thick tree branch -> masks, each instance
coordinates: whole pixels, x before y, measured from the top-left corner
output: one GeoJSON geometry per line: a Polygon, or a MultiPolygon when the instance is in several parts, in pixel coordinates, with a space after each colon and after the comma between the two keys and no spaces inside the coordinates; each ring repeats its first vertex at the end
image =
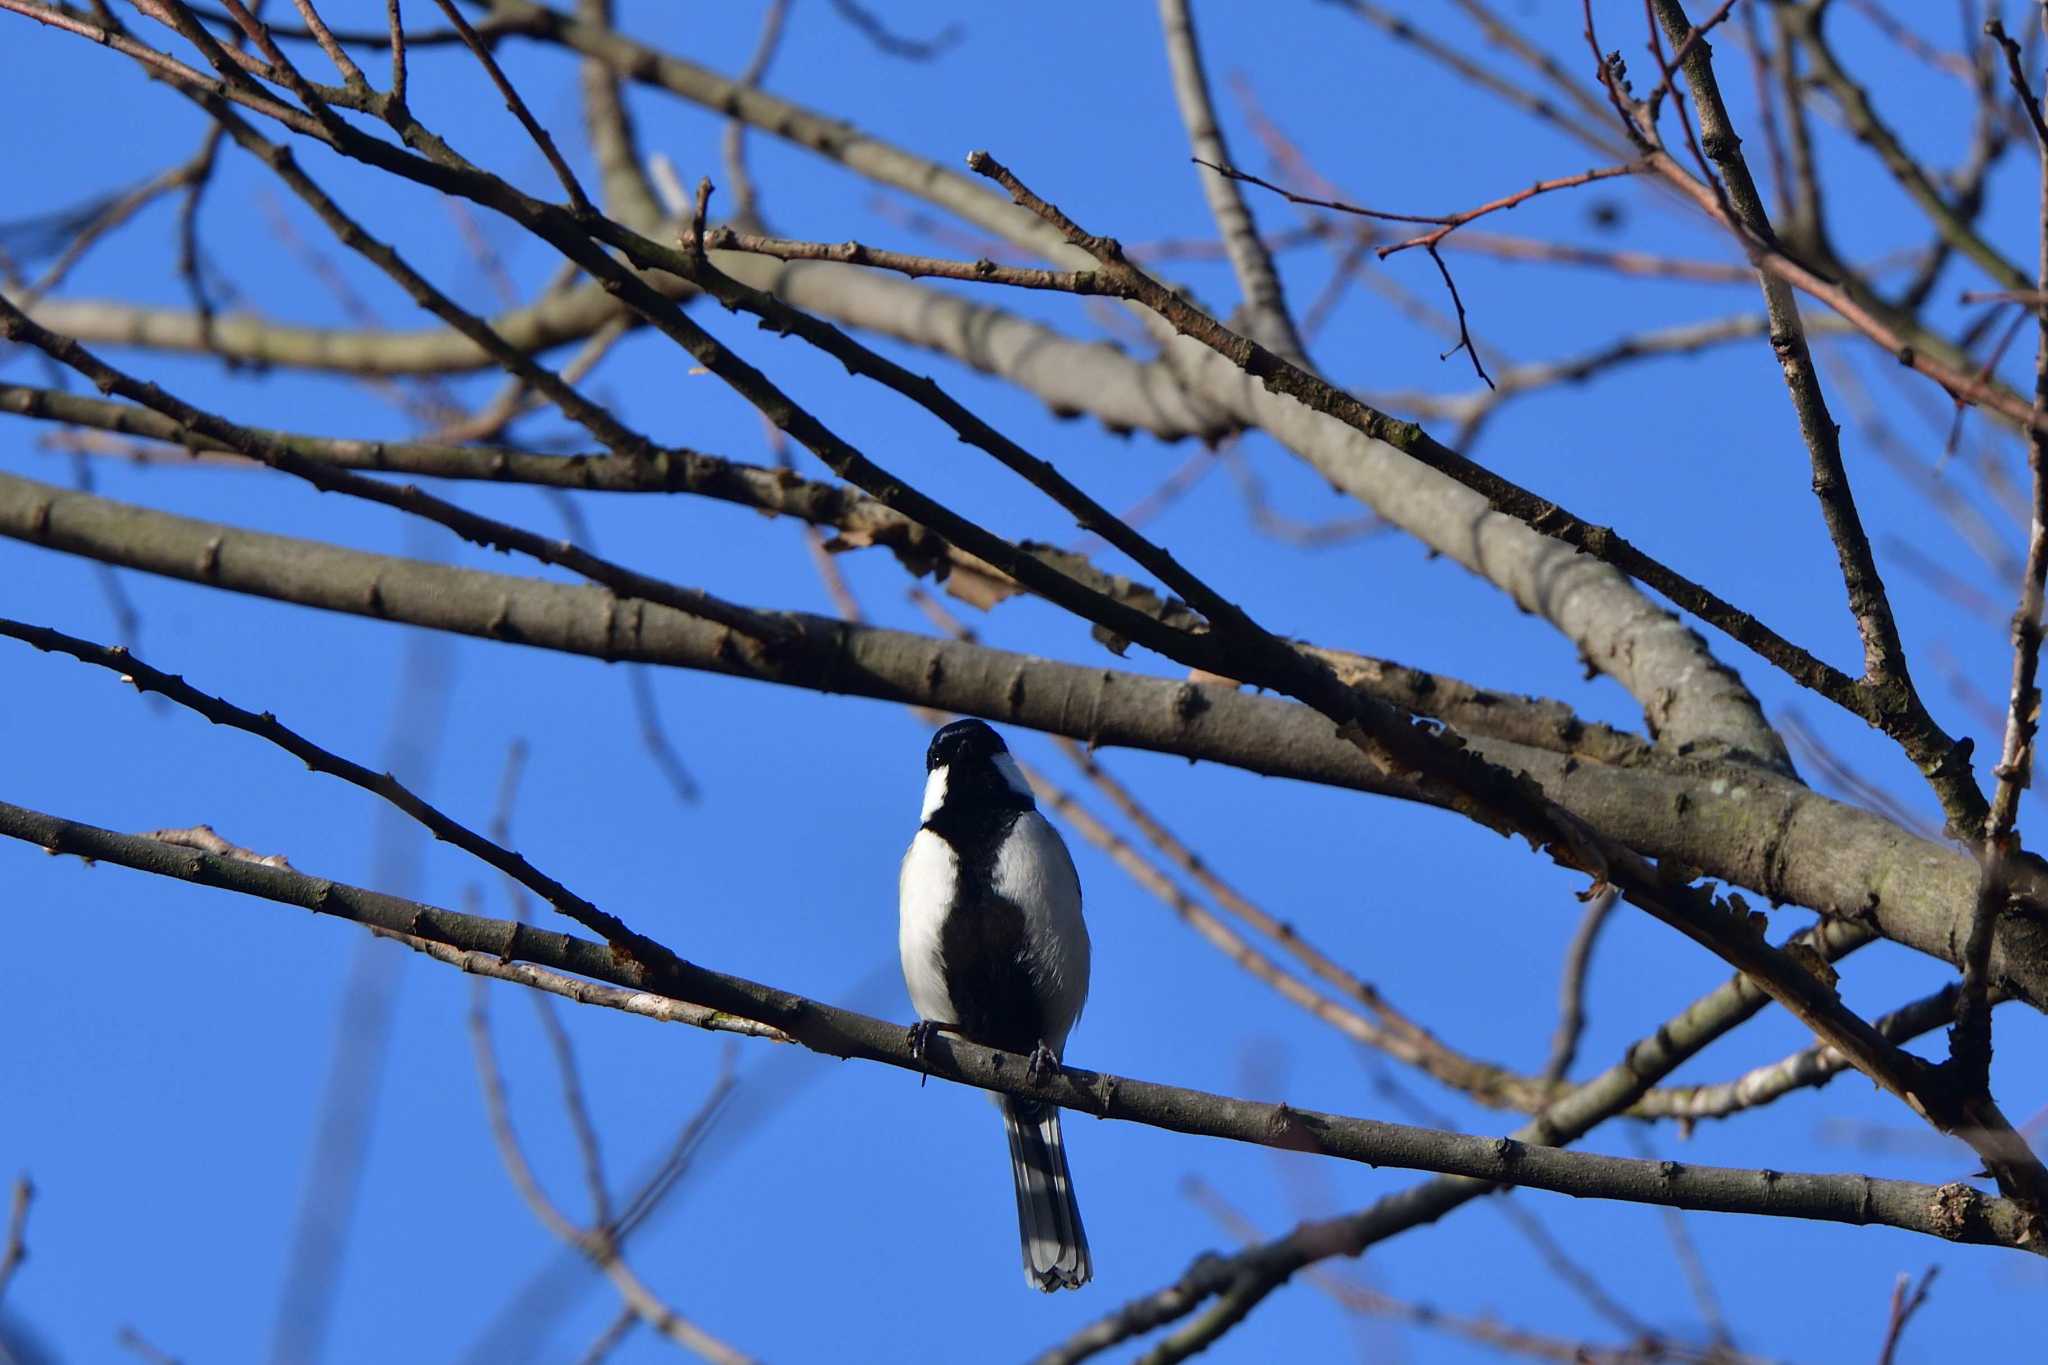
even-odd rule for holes
{"type": "MultiPolygon", "coordinates": [[[[1852,604],[1876,641],[1865,681],[1852,679],[1710,591],[1647,556],[1607,528],[1594,526],[1441,445],[1415,424],[1400,422],[1292,366],[1262,346],[1229,330],[1130,263],[1115,240],[1088,234],[985,153],[974,153],[969,161],[1103,263],[1103,274],[1125,286],[1125,296],[1146,305],[1176,329],[1227,358],[1265,386],[1338,419],[1369,438],[1390,444],[1486,497],[1489,507],[1509,512],[1532,528],[1613,564],[1764,656],[1795,680],[1882,729],[1899,742],[1937,791],[1957,828],[1972,828],[1984,808],[1968,763],[1968,749],[1942,732],[1913,692],[1873,565],[1867,578],[1851,575],[1852,604]]],[[[1859,527],[1840,541],[1847,556],[1861,543],[1861,560],[1868,560],[1868,544],[1859,527]]],[[[1705,58],[1705,44],[1694,48],[1692,61],[1705,58]]],[[[1845,480],[1837,506],[1847,504],[1845,480]]]]}
{"type": "MultiPolygon", "coordinates": [[[[1761,278],[1772,341],[1809,455],[1815,492],[1838,557],[1850,607],[1864,644],[1864,672],[1858,692],[1864,704],[1850,707],[1897,740],[1927,778],[1942,803],[1951,829],[1964,836],[1982,824],[1985,800],[1970,770],[1967,754],[1936,725],[1915,690],[1897,625],[1843,463],[1838,428],[1826,406],[1791,285],[1767,272],[1761,278]]],[[[1775,248],[1776,237],[1724,104],[1713,69],[1711,45],[1699,36],[1678,0],[1653,0],[1656,15],[1674,45],[1682,45],[1686,55],[1674,67],[1683,70],[1699,120],[1703,148],[1720,172],[1741,240],[1775,248]]]]}
{"type": "MultiPolygon", "coordinates": [[[[1306,352],[1288,307],[1280,278],[1242,194],[1228,175],[1201,175],[1202,189],[1242,293],[1249,331],[1292,362],[1307,366],[1306,352]]],[[[1196,162],[1227,166],[1233,164],[1217,117],[1189,0],[1158,0],[1175,98],[1196,162]]]]}
{"type": "MultiPolygon", "coordinates": [[[[600,590],[430,564],[194,521],[0,473],[0,535],[230,591],[611,660],[656,663],[946,709],[1107,745],[1172,753],[1268,774],[1434,803],[1425,787],[1375,768],[1307,707],[1234,689],[1037,659],[981,646],[785,613],[797,640],[771,660],[749,652],[726,630],[659,607],[622,601],[600,590]]],[[[1581,819],[1650,856],[1672,860],[1781,901],[1867,922],[1885,936],[1951,962],[1958,959],[1976,889],[1976,862],[1946,846],[1914,838],[1878,817],[1742,766],[1704,764],[1681,775],[1582,760],[1503,741],[1478,739],[1474,750],[1531,777],[1581,819]]],[[[2048,919],[2030,910],[2006,916],[1999,927],[1991,975],[2000,988],[2037,1006],[2048,1005],[2048,919]]],[[[2048,905],[2048,875],[2030,860],[2021,864],[2014,894],[2030,906],[2048,905]]]]}
{"type": "MultiPolygon", "coordinates": [[[[1733,907],[1654,868],[1632,850],[1603,838],[1547,798],[1527,778],[1500,768],[1458,743],[1451,745],[1404,721],[1391,708],[1344,688],[1327,669],[1298,667],[1310,662],[1239,617],[1236,628],[1257,670],[1337,722],[1339,735],[1385,770],[1405,773],[1459,812],[1504,832],[1517,831],[1565,865],[1579,867],[1615,884],[1630,901],[1736,966],[1870,1076],[1943,1131],[1957,1134],[1979,1152],[2004,1187],[2039,1208],[2048,1174],[1985,1094],[1956,1096],[1935,1082],[1922,1062],[1902,1052],[1839,1002],[1829,981],[1816,980],[1803,964],[1773,950],[1733,907]]],[[[544,892],[558,908],[603,933],[622,950],[666,966],[673,954],[549,884],[544,892]]],[[[520,876],[523,861],[472,835],[464,845],[483,856],[499,853],[507,871],[520,876]]],[[[144,682],[190,705],[181,683],[151,673],[144,682]]],[[[289,747],[295,737],[277,734],[273,722],[257,731],[289,747]]],[[[78,652],[70,643],[38,631],[35,638],[78,652]]],[[[435,815],[402,801],[416,819],[435,815]]],[[[347,774],[329,755],[322,758],[329,770],[347,774]]]]}
{"type": "MultiPolygon", "coordinates": [[[[1322,426],[1317,415],[1283,403],[1279,411],[1245,387],[1228,362],[1192,366],[1186,382],[1213,407],[1235,408],[1310,461],[1323,475],[1446,553],[1506,587],[1521,605],[1555,620],[1588,659],[1615,674],[1648,709],[1659,734],[1678,747],[1713,742],[1749,752],[1774,767],[1785,765],[1783,747],[1737,679],[1713,661],[1701,645],[1628,585],[1593,566],[1572,566],[1542,536],[1527,536],[1445,499],[1447,490],[1386,447],[1322,426]]],[[[527,0],[498,0],[493,9],[527,36],[561,43],[611,63],[623,74],[724,112],[834,160],[875,181],[907,190],[1044,257],[1058,258],[1065,244],[1059,234],[959,173],[870,138],[847,125],[606,32],[598,32],[527,0]]]]}
{"type": "MultiPolygon", "coordinates": [[[[1311,449],[1318,468],[1340,486],[1366,497],[1402,524],[1426,520],[1447,551],[1506,585],[1525,606],[1556,618],[1586,657],[1615,672],[1647,706],[1660,736],[1680,747],[1706,742],[1728,745],[1782,767],[1783,748],[1737,680],[1706,657],[1702,645],[1624,583],[1578,567],[1561,573],[1554,548],[1540,537],[1518,536],[1445,504],[1443,489],[1415,483],[1414,471],[1390,452],[1340,436],[1341,454],[1326,434],[1311,449]],[[1681,688],[1668,680],[1681,675],[1689,681],[1681,688]]],[[[609,273],[601,259],[578,249],[565,224],[549,230],[545,208],[439,150],[433,170],[384,143],[286,112],[279,119],[298,132],[342,143],[350,154],[448,192],[470,195],[525,222],[596,273],[609,273]]],[[[990,218],[1018,228],[1017,212],[964,178],[860,138],[864,173],[915,185],[966,212],[1001,209],[990,218]],[[938,178],[912,172],[923,166],[938,178]]],[[[780,100],[761,102],[723,82],[719,94],[740,114],[778,110],[775,131],[809,145],[841,147],[842,124],[834,136],[806,141],[807,133],[823,133],[823,121],[780,100]]],[[[1301,427],[1302,412],[1263,412],[1262,417],[1285,442],[1295,447],[1310,434],[1301,427]]],[[[1243,380],[1225,364],[1203,380],[1225,393],[1243,380]]],[[[677,258],[641,238],[633,243],[649,259],[677,258]]],[[[584,32],[586,40],[617,53],[613,35],[584,32]]],[[[358,101],[369,113],[402,114],[381,100],[358,101]]],[[[641,75],[662,64],[643,52],[632,59],[641,75]]],[[[217,100],[215,83],[187,83],[188,87],[217,100]]],[[[607,234],[615,241],[633,236],[612,224],[607,234]]],[[[1044,242],[1043,224],[1020,234],[1044,242]]],[[[696,81],[694,98],[706,96],[708,88],[696,81]]],[[[322,98],[342,98],[347,92],[321,91],[322,98]]],[[[551,12],[521,9],[530,18],[551,12]]],[[[421,131],[406,123],[409,138],[421,131]]]]}
{"type": "MultiPolygon", "coordinates": [[[[1725,1082],[1650,1091],[1631,1113],[1644,1117],[1675,1117],[1687,1123],[1699,1119],[1722,1118],[1767,1104],[1797,1089],[1821,1087],[1851,1067],[1845,1059],[1828,1047],[1815,1045],[1725,1082]]],[[[1905,1042],[1948,1024],[1953,1018],[1958,988],[1953,984],[1872,1021],[1876,1028],[1894,1041],[1905,1042]]]]}
{"type": "Polygon", "coordinates": [[[1938,1187],[1857,1176],[1753,1171],[1571,1153],[1524,1139],[1483,1138],[1242,1100],[1063,1066],[1055,1077],[1032,1081],[1024,1058],[942,1035],[916,1058],[903,1027],[678,960],[660,966],[625,960],[603,945],[503,921],[460,914],[311,876],[148,841],[0,803],[0,834],[58,852],[224,889],[474,951],[541,963],[635,989],[650,989],[781,1030],[804,1047],[830,1056],[868,1060],[1005,1094],[1035,1098],[1108,1119],[1383,1166],[1440,1170],[1475,1180],[1648,1204],[1897,1227],[1955,1241],[2033,1250],[2019,1206],[1959,1185],[1938,1187]]]}
{"type": "MultiPolygon", "coordinates": [[[[1359,1255],[1366,1247],[1414,1227],[1435,1221],[1497,1186],[1472,1179],[1441,1177],[1380,1200],[1358,1213],[1303,1223],[1287,1235],[1227,1258],[1203,1256],[1175,1283],[1131,1301],[1037,1358],[1037,1365],[1070,1365],[1190,1314],[1212,1297],[1220,1301],[1210,1313],[1186,1330],[1182,1341],[1212,1335],[1243,1317],[1295,1273],[1326,1258],[1359,1255]]],[[[1699,999],[1628,1048],[1619,1062],[1566,1094],[1516,1132],[1513,1140],[1561,1144],[1572,1142],[1642,1098],[1654,1083],[1763,1008],[1765,998],[1752,981],[1739,975],[1699,999]]],[[[1945,1186],[1952,1209],[1966,1207],[1983,1197],[1963,1184],[1945,1186]]],[[[1854,937],[1845,925],[1825,925],[1819,932],[1823,947],[1854,937]]]]}
{"type": "MultiPolygon", "coordinates": [[[[239,313],[206,319],[189,310],[136,305],[117,300],[45,299],[26,310],[46,328],[91,344],[216,355],[236,362],[363,375],[404,376],[461,373],[496,367],[496,361],[470,338],[449,327],[379,330],[304,326],[239,313]]],[[[511,346],[536,355],[586,339],[625,310],[597,285],[588,282],[486,320],[488,326],[511,346]]]]}
{"type": "MultiPolygon", "coordinates": [[[[944,575],[956,569],[990,581],[996,594],[1024,591],[1021,584],[878,500],[836,484],[802,478],[786,470],[752,465],[684,448],[664,447],[640,455],[605,452],[557,455],[491,445],[328,438],[261,428],[242,428],[247,439],[332,468],[462,480],[515,483],[578,491],[694,494],[834,528],[841,533],[831,549],[887,546],[911,573],[944,575]]],[[[206,434],[154,409],[30,386],[0,383],[0,411],[160,441],[197,453],[240,455],[238,445],[206,434]]],[[[1201,625],[1198,616],[1139,582],[1099,570],[1077,555],[1037,542],[1022,542],[1019,548],[1067,576],[1178,629],[1201,625]]],[[[1531,714],[1529,728],[1573,729],[1568,710],[1531,714]]],[[[1606,727],[1577,726],[1590,737],[1621,738],[1606,727]]],[[[1445,679],[1447,693],[1476,694],[1476,689],[1445,679]]],[[[1374,660],[1354,660],[1354,669],[1393,669],[1374,660]]],[[[1419,693],[1432,685],[1424,676],[1410,686],[1419,693]]],[[[1505,700],[1479,696],[1482,706],[1505,700]]]]}
{"type": "MultiPolygon", "coordinates": [[[[1406,722],[1390,708],[1340,685],[1327,669],[1266,632],[1159,549],[1105,513],[1045,465],[1016,449],[925,381],[917,381],[828,328],[820,332],[800,316],[789,321],[814,344],[922,402],[968,438],[1031,479],[1205,611],[1227,641],[1220,657],[1209,640],[1167,630],[1033,560],[879,470],[746,363],[568,227],[561,212],[476,171],[388,103],[379,109],[431,155],[416,159],[355,131],[332,116],[288,124],[360,159],[426,184],[444,187],[511,216],[617,291],[628,304],[842,474],[1094,623],[1190,665],[1215,669],[1219,657],[1230,672],[1305,700],[1338,724],[1339,732],[1382,768],[1410,774],[1454,809],[1493,828],[1521,833],[1560,861],[1616,883],[1631,901],[1757,978],[1770,994],[1943,1131],[1958,1133],[1980,1151],[2003,1185],[2040,1204],[2048,1174],[1985,1098],[1962,1108],[1926,1078],[1924,1065],[1894,1049],[1797,964],[1770,949],[1709,893],[1667,877],[1633,851],[1605,841],[1521,778],[1406,722]]],[[[295,168],[290,156],[259,138],[214,95],[198,97],[234,137],[272,165],[348,242],[433,304],[434,298],[392,253],[367,240],[295,168]]],[[[700,249],[680,253],[657,246],[606,220],[595,220],[604,237],[646,264],[657,264],[713,290],[724,301],[774,320],[774,312],[709,268],[700,249]]],[[[1079,245],[1084,235],[981,155],[974,161],[1079,245]]],[[[173,0],[172,16],[227,78],[239,74],[227,54],[205,42],[173,0]]],[[[319,99],[270,46],[267,50],[303,100],[322,113],[319,99]]],[[[702,223],[706,188],[699,193],[697,220],[702,223]]],[[[16,313],[14,331],[34,328],[16,313]]],[[[1254,346],[1272,365],[1295,371],[1254,346]]]]}
{"type": "Polygon", "coordinates": [[[0,336],[32,345],[91,380],[105,392],[115,393],[251,458],[304,480],[324,492],[340,492],[420,516],[482,546],[522,552],[542,562],[560,565],[621,593],[698,614],[771,645],[777,628],[701,590],[684,588],[618,565],[563,541],[552,541],[504,522],[471,513],[408,485],[397,487],[340,470],[185,403],[153,384],[136,380],[91,354],[72,340],[47,332],[0,294],[0,336]]]}

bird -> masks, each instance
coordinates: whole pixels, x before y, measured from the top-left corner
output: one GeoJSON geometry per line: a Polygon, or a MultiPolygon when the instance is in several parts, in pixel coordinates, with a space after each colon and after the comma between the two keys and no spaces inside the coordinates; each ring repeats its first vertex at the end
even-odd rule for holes
{"type": "MultiPolygon", "coordinates": [[[[1030,1055],[1033,1080],[1057,1070],[1067,1037],[1083,1010],[1089,987],[1091,945],[1083,919],[1079,876],[1060,833],[1037,809],[1032,792],[1001,736],[983,721],[968,719],[945,724],[929,741],[920,825],[902,861],[899,883],[899,944],[904,980],[919,1021],[910,1031],[911,1050],[920,1059],[935,1032],[952,1032],[987,1046],[1030,1055]]],[[[1075,1198],[1057,1105],[1013,1096],[996,1096],[1008,1136],[1026,1280],[1045,1292],[1079,1288],[1093,1276],[1092,1258],[1075,1198]]]]}

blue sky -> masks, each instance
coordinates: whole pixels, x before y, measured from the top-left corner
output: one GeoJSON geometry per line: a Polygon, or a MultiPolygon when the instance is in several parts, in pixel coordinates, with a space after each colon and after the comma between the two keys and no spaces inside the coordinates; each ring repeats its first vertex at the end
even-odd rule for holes
{"type": "MultiPolygon", "coordinates": [[[[396,765],[459,819],[488,821],[510,744],[530,746],[513,840],[537,865],[695,961],[907,1021],[894,963],[894,867],[915,823],[925,731],[901,708],[668,670],[650,681],[703,801],[678,803],[640,743],[624,672],[592,661],[309,612],[130,573],[142,657],[367,763],[384,764],[396,715],[418,712],[416,650],[449,679],[437,745],[396,765]]],[[[33,1175],[32,1253],[3,1310],[65,1360],[107,1359],[123,1324],[188,1362],[259,1359],[268,1343],[359,930],[277,906],[0,846],[0,1176],[33,1175]]],[[[1233,1240],[1185,1192],[1198,1177],[1272,1234],[1424,1179],[1075,1118],[1068,1141],[1099,1274],[1086,1292],[1043,1299],[1020,1284],[1000,1128],[982,1096],[892,1072],[589,1009],[565,1010],[617,1186],[662,1152],[734,1052],[734,1106],[679,1191],[629,1249],[636,1270],[702,1326],[764,1359],[948,1360],[1029,1355],[1233,1240]]],[[[1104,761],[1229,878],[1462,1048],[1531,1070],[1543,1062],[1578,884],[1515,844],[1434,810],[1117,752],[1104,761]]],[[[1638,366],[1508,406],[1473,453],[1665,559],[1846,669],[1858,650],[1783,386],[1764,343],[1638,366]]],[[[895,62],[808,0],[767,84],[945,164],[985,147],[1093,230],[1137,242],[1210,233],[1149,6],[976,8],[942,61],[895,62]]],[[[545,1326],[486,1336],[521,1284],[563,1255],[514,1194],[488,1137],[464,1028],[470,982],[381,943],[396,1009],[326,1359],[575,1357],[617,1311],[613,1293],[586,1273],[545,1326]]],[[[140,701],[110,675],[8,643],[0,652],[0,797],[119,831],[201,823],[318,874],[507,914],[497,878],[258,741],[140,701]]],[[[1466,90],[1334,6],[1208,5],[1197,7],[1240,160],[1266,169],[1231,77],[1350,195],[1401,211],[1444,212],[1592,164],[1587,153],[1466,90]]],[[[1396,534],[1306,551],[1260,536],[1220,470],[1153,524],[1157,534],[1271,628],[1511,689],[1564,697],[1587,716],[1639,725],[1629,699],[1488,586],[1396,534]]],[[[1369,1059],[1223,961],[1093,850],[1075,841],[1096,948],[1094,996],[1068,1055],[1079,1066],[1343,1112],[1406,1119],[1369,1059]]],[[[2034,1348],[2045,1277],[2031,1260],[1883,1231],[1696,1215],[1685,1218],[1742,1348],[1790,1360],[1874,1359],[1895,1274],[1944,1268],[1902,1361],[1965,1340],[1992,1359],[2034,1348]]],[[[0,218],[51,212],[152,174],[196,148],[202,116],[104,50],[9,16],[0,45],[0,218]]],[[[700,308],[699,318],[881,463],[1011,535],[1071,541],[1063,516],[914,408],[750,322],[700,308]]],[[[1620,333],[1757,311],[1755,289],[1635,280],[1451,255],[1488,366],[1574,354],[1620,333]]],[[[1853,1076],[1732,1122],[1641,1134],[1655,1152],[1697,1162],[1952,1180],[1975,1166],[1853,1076]]],[[[627,564],[760,606],[831,611],[795,525],[688,499],[588,496],[581,505],[603,552],[627,564]]],[[[1393,1295],[1568,1336],[1616,1340],[1487,1200],[1338,1269],[1393,1295]]],[[[387,324],[423,325],[401,294],[342,253],[264,169],[229,149],[204,214],[207,248],[256,311],[284,320],[346,322],[306,252],[334,261],[387,324]]],[[[101,493],[233,524],[545,578],[389,512],[243,471],[98,462],[101,493]]],[[[243,421],[334,434],[407,435],[410,419],[355,381],[115,352],[119,363],[243,421]]],[[[1703,1322],[1656,1210],[1515,1194],[1638,1318],[1698,1341],[1703,1322]]],[[[654,337],[634,337],[587,386],[656,437],[761,463],[770,457],[753,411],[654,337]]],[[[1113,507],[1140,499],[1190,452],[1049,418],[1037,403],[931,356],[907,359],[1113,507]]],[[[1583,1075],[1727,975],[1668,930],[1626,911],[1599,948],[1583,1075]]],[[[924,249],[894,198],[803,152],[756,136],[751,160],[778,233],[924,249]]],[[[1213,1358],[1492,1359],[1442,1335],[1356,1322],[1308,1284],[1278,1293],[1213,1358]]],[[[1353,291],[1315,347],[1331,377],[1365,389],[1470,390],[1470,369],[1376,293],[1353,291]]],[[[1701,223],[1628,182],[1528,203],[1498,230],[1730,260],[1701,223]]],[[[493,303],[447,207],[305,149],[305,166],[469,306],[493,303]]],[[[1883,561],[1930,703],[1949,727],[1994,742],[1940,683],[1936,651],[1995,697],[2008,667],[1998,631],[1883,561]]],[[[544,1181],[580,1214],[580,1177],[543,1038],[515,987],[490,989],[517,1122],[544,1181]]],[[[419,53],[412,103],[462,150],[543,194],[547,170],[466,58],[419,53]]],[[[1951,165],[1969,132],[1963,91],[1842,16],[1839,42],[1920,151],[1951,165]]],[[[93,565],[0,541],[0,612],[105,641],[117,630],[93,565]]],[[[1852,474],[1879,545],[1899,537],[2010,600],[1915,491],[1878,461],[1839,402],[1852,474]]],[[[1927,235],[1864,154],[1820,124],[1838,244],[1859,260],[1927,235]]],[[[170,210],[159,205],[84,263],[67,293],[178,305],[170,210]]],[[[1718,638],[1717,653],[1925,819],[1937,809],[1885,743],[1718,638]]],[[[724,71],[744,64],[760,7],[624,4],[622,26],[724,71]]],[[[669,98],[635,94],[643,137],[690,181],[718,170],[720,122],[669,98]]],[[[1082,625],[1017,600],[973,622],[997,646],[1107,663],[1082,625]]],[[[1880,946],[1844,972],[1845,998],[1874,1014],[1942,983],[1934,963],[1880,946]]],[[[2001,1014],[1997,1081],[2015,1119],[2043,1105],[2041,1021],[2001,1014]]],[[[1263,437],[1242,448],[1283,511],[1313,519],[1355,511],[1263,437]]],[[[574,68],[553,52],[509,45],[506,65],[546,123],[574,128],[574,68]]],[[[1718,1080],[1802,1045],[1797,1027],[1770,1013],[1678,1074],[1718,1080]]],[[[924,630],[895,562],[869,552],[839,561],[876,620],[924,630]]],[[[64,484],[71,462],[41,446],[48,427],[0,423],[0,468],[64,484]]],[[[2036,187],[2026,173],[1999,182],[1985,231],[2024,258],[2036,187]]],[[[456,486],[457,502],[555,533],[557,513],[535,490],[456,486]]],[[[1504,5],[1580,71],[1577,6],[1504,5]]],[[[480,227],[529,292],[554,269],[543,247],[492,220],[480,227]]],[[[1859,373],[1925,460],[1942,439],[1861,355],[1859,373]]],[[[1085,335],[1095,316],[1073,299],[1009,293],[995,301],[1085,335]]],[[[1400,1085],[1471,1132],[1513,1126],[1416,1077],[1400,1085]]],[[[1369,269],[1440,306],[1434,267],[1413,252],[1369,269]]],[[[1603,38],[1643,65],[1638,7],[1601,3],[1603,38]]],[[[1329,277],[1330,254],[1308,248],[1283,262],[1298,307],[1329,277]]],[[[1236,296],[1221,266],[1177,261],[1172,271],[1221,310],[1236,296]]],[[[903,32],[936,33],[950,7],[897,4],[886,15],[903,32]]],[[[1722,41],[1723,82],[1748,121],[1747,66],[1722,41]]],[[[1945,276],[1934,315],[1954,323],[1971,274],[1945,276]]],[[[380,24],[382,5],[325,6],[336,26],[380,24]]],[[[1049,742],[1013,732],[1024,758],[1062,774],[1049,742]]],[[[1586,1147],[1634,1155],[1637,1135],[1609,1127],[1586,1147]]],[[[1480,52],[1469,30],[1420,3],[1408,8],[1480,52]]],[[[652,1361],[669,1349],[641,1332],[615,1358],[652,1361]]],[[[1299,221],[1282,203],[1254,201],[1269,229],[1299,221]]],[[[47,382],[15,355],[0,377],[47,382]]]]}

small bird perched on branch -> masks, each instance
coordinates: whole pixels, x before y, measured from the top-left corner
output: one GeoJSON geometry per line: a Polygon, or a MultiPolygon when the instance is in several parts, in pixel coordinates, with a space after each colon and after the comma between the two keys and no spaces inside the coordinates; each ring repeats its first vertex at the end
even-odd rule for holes
{"type": "MultiPolygon", "coordinates": [[[[1075,866],[1060,835],[1036,809],[1031,790],[998,733],[978,719],[950,723],[936,732],[928,747],[921,824],[903,860],[899,885],[899,943],[905,983],[920,1021],[910,1032],[913,1050],[921,1054],[934,1032],[944,1029],[990,1047],[1029,1055],[1034,1078],[1057,1066],[1066,1038],[1083,1009],[1089,985],[1090,949],[1075,866]]],[[[1009,1140],[1027,1282],[1044,1291],[1080,1287],[1092,1276],[1092,1263],[1064,1151],[1060,1109],[1052,1104],[998,1096],[1009,1140]]]]}

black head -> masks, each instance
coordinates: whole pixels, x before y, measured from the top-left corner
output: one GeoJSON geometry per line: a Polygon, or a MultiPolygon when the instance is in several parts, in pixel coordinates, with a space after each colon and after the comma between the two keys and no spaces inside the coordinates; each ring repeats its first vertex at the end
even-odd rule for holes
{"type": "Polygon", "coordinates": [[[927,749],[926,766],[928,772],[942,767],[957,768],[977,767],[992,761],[997,754],[1007,754],[1007,746],[995,730],[981,720],[965,719],[947,724],[935,733],[927,749]]]}
{"type": "Polygon", "coordinates": [[[926,753],[927,776],[922,819],[929,823],[937,816],[944,822],[998,820],[1007,829],[1007,814],[1032,809],[1034,804],[1029,785],[1011,757],[1003,740],[990,726],[976,719],[952,722],[935,733],[926,753]]]}

